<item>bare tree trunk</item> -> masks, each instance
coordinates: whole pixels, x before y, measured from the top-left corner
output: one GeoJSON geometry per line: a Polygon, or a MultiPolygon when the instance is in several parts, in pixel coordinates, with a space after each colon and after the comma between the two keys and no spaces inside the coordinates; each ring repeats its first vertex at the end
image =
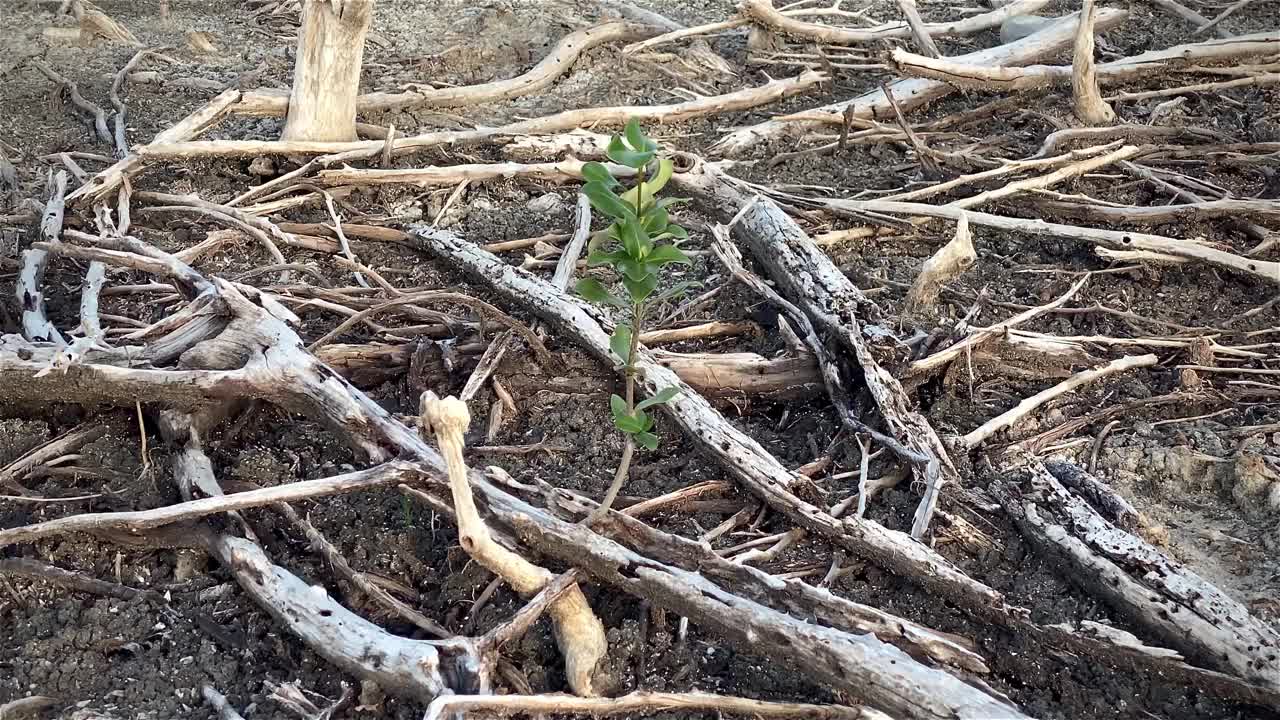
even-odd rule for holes
{"type": "Polygon", "coordinates": [[[296,57],[294,78],[287,117],[282,136],[284,140],[321,141],[351,141],[356,139],[355,125],[356,107],[365,39],[370,23],[374,0],[305,0],[296,57]]]}

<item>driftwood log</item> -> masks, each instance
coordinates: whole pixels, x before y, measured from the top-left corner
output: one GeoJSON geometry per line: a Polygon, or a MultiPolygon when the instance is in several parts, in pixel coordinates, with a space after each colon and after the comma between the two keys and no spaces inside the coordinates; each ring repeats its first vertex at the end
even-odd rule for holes
{"type": "Polygon", "coordinates": [[[1280,690],[1280,632],[1267,623],[1253,617],[1242,604],[1142,540],[1105,519],[1082,498],[1069,491],[1037,460],[1029,459],[1004,473],[1008,479],[995,483],[994,493],[1028,538],[1045,552],[1062,558],[1076,569],[1069,576],[1175,648],[1200,661],[1239,676],[1273,692],[1280,690]]]}

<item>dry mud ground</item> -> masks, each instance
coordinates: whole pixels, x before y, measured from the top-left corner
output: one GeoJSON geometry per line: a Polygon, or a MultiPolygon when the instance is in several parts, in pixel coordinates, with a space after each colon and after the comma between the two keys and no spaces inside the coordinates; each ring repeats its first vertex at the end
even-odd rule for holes
{"type": "MultiPolygon", "coordinates": [[[[197,688],[211,682],[251,719],[291,715],[269,696],[271,684],[295,683],[323,706],[351,682],[283,631],[206,558],[69,536],[0,550],[171,596],[169,607],[66,591],[37,581],[0,576],[0,703],[35,694],[56,697],[61,717],[207,718],[197,688]]],[[[1167,551],[1272,622],[1280,615],[1280,510],[1266,501],[1280,460],[1280,390],[1261,376],[1251,397],[1220,393],[1234,377],[1212,376],[1204,392],[1173,404],[1132,405],[1095,450],[1098,472],[1167,532],[1167,551]]],[[[1158,679],[1035,653],[1023,640],[991,628],[869,564],[847,559],[852,569],[831,586],[840,594],[972,639],[994,668],[989,683],[1038,718],[1272,718],[1276,712],[1224,703],[1158,679]]],[[[466,84],[513,76],[533,65],[560,36],[602,14],[591,2],[480,2],[380,0],[366,62],[365,91],[425,80],[466,84]]],[[[460,632],[481,632],[509,616],[521,602],[504,586],[475,614],[469,609],[492,578],[459,550],[450,522],[386,489],[299,505],[357,568],[376,575],[427,615],[460,632]]],[[[129,85],[130,140],[144,143],[217,92],[173,83],[178,78],[202,78],[209,87],[288,87],[292,58],[289,24],[260,22],[239,2],[174,0],[171,18],[160,22],[150,1],[103,0],[102,7],[151,47],[167,47],[182,65],[162,68],[158,83],[129,85]],[[193,53],[183,36],[192,29],[209,33],[217,54],[193,53]]],[[[29,490],[48,498],[95,494],[93,500],[37,504],[0,499],[0,527],[12,527],[76,512],[151,508],[176,501],[164,447],[145,405],[146,457],[134,409],[79,408],[50,397],[44,406],[0,404],[0,465],[84,422],[110,428],[67,465],[24,479],[29,490]]],[[[1098,275],[1063,312],[1045,315],[1027,328],[1056,335],[1125,337],[1215,333],[1219,343],[1271,348],[1280,329],[1275,308],[1239,319],[1271,298],[1276,289],[1200,265],[1151,266],[1098,275]]],[[[0,142],[18,169],[18,188],[0,212],[19,213],[22,198],[42,199],[47,154],[68,151],[106,152],[25,59],[41,57],[104,106],[111,76],[134,52],[122,46],[49,44],[43,30],[71,22],[54,16],[56,2],[0,1],[0,142]]],[[[680,638],[677,618],[590,583],[587,593],[609,631],[614,691],[699,689],[769,699],[843,701],[779,661],[736,651],[695,626],[680,638]]],[[[473,404],[475,442],[516,445],[544,442],[567,450],[472,459],[592,495],[603,493],[620,449],[602,394],[520,380],[529,363],[514,357],[497,375],[515,389],[519,412],[486,441],[490,389],[473,404]]],[[[492,124],[578,107],[678,102],[665,60],[629,62],[614,45],[592,50],[550,88],[528,97],[459,110],[405,112],[365,120],[410,129],[492,124]]],[[[943,322],[965,315],[981,290],[988,299],[976,321],[988,324],[1058,296],[1085,271],[1110,267],[1084,246],[979,228],[977,267],[950,286],[943,322]]],[[[1125,621],[1070,583],[1058,562],[1033,553],[1006,519],[979,518],[995,547],[978,555],[939,535],[937,549],[1044,622],[1125,621]]],[[[225,484],[271,485],[331,474],[358,462],[320,427],[264,407],[232,437],[214,436],[210,455],[225,484]]],[[[909,146],[897,142],[849,146],[843,153],[767,161],[792,147],[755,147],[740,173],[759,183],[821,187],[838,198],[888,191],[921,179],[909,146]]],[[[472,186],[441,214],[440,224],[480,243],[571,232],[575,188],[503,181],[472,186]]],[[[923,390],[921,407],[941,434],[963,433],[1057,380],[1054,371],[978,365],[923,390]]],[[[918,232],[845,242],[829,248],[838,265],[893,318],[921,262],[951,234],[936,223],[918,232]]],[[[739,401],[729,406],[733,420],[792,468],[828,450],[839,424],[827,400],[801,402],[739,401]]],[[[1280,92],[1248,87],[1192,96],[1171,121],[1244,142],[1280,141],[1280,92]]],[[[1168,393],[1178,385],[1179,351],[1161,351],[1162,365],[1115,377],[1067,396],[999,439],[1000,446],[1105,407],[1168,393]]],[[[1031,156],[1049,131],[1073,123],[1068,95],[1053,91],[951,131],[988,142],[987,151],[1009,158],[1031,156]]],[[[702,153],[730,127],[865,92],[886,77],[876,70],[840,70],[834,85],[756,110],[652,129],[670,147],[702,153]]],[[[276,560],[397,633],[414,634],[343,586],[278,515],[262,509],[245,515],[276,560]]],[[[641,456],[625,495],[645,498],[724,475],[668,427],[661,450],[641,456]]],[[[781,352],[775,321],[739,286],[730,286],[682,320],[750,320],[767,328],[760,334],[676,345],[675,350],[781,352]]],[[[171,166],[144,174],[137,187],[225,200],[258,182],[244,160],[171,166]]],[[[1099,35],[1103,56],[1123,56],[1192,40],[1192,26],[1139,1],[1122,27],[1099,35]]],[[[384,189],[348,197],[348,218],[393,225],[437,217],[452,191],[384,189]]],[[[504,656],[534,692],[564,691],[564,675],[545,621],[504,656]]],[[[707,72],[697,82],[722,93],[797,72],[795,67],[748,65],[745,33],[736,30],[710,40],[734,74],[707,72]]],[[[399,287],[468,286],[405,249],[369,244],[360,253],[399,287]]],[[[1192,164],[1184,172],[1247,197],[1278,197],[1280,178],[1274,159],[1265,164],[1192,164]]],[[[15,333],[15,257],[36,235],[31,222],[0,226],[0,323],[15,333]]],[[[732,489],[720,501],[654,518],[663,529],[694,537],[755,501],[732,489]]],[[[174,252],[197,243],[213,228],[175,216],[140,217],[142,237],[174,252]]],[[[60,260],[46,278],[54,323],[74,328],[82,268],[60,260]]],[[[1145,186],[1103,172],[1056,188],[1132,204],[1159,203],[1145,186]]],[[[817,583],[833,560],[830,546],[806,539],[764,566],[772,572],[805,572],[817,583]]],[[[732,17],[731,2],[650,0],[648,6],[686,25],[732,17]]],[[[919,493],[904,483],[873,502],[871,516],[892,528],[907,528],[919,493]]],[[[265,262],[257,246],[243,243],[200,261],[205,273],[233,278],[265,262]]],[[[394,412],[413,414],[417,397],[402,368],[372,382],[371,392],[394,412]]],[[[1160,225],[1150,231],[1247,249],[1246,241],[1213,223],[1160,225]]],[[[415,718],[423,709],[413,703],[370,695],[338,716],[415,718]]],[[[1277,26],[1278,3],[1257,1],[1223,21],[1232,34],[1277,26]]],[[[213,129],[210,139],[275,139],[279,120],[233,119],[213,129]]],[[[146,296],[109,296],[103,312],[149,323],[166,313],[146,296]]],[[[996,96],[972,91],[936,103],[911,117],[922,124],[981,106],[996,96]]],[[[1060,452],[1087,462],[1105,421],[1081,427],[1060,452]]],[[[319,338],[339,321],[315,307],[302,313],[304,339],[319,338]]],[[[339,285],[350,279],[324,257],[285,251],[339,285]]],[[[939,43],[948,55],[998,43],[990,32],[939,43]]],[[[712,287],[724,281],[723,271],[705,254],[687,276],[712,287]]],[[[834,473],[858,468],[858,446],[845,440],[834,449],[834,473]]],[[[1159,99],[1117,105],[1123,119],[1146,123],[1159,99]]],[[[462,354],[441,394],[460,390],[475,357],[462,354]]],[[[478,148],[433,156],[443,164],[498,158],[478,148]]],[[[854,492],[847,482],[817,478],[832,506],[854,492]]],[[[977,452],[964,462],[977,487],[991,470],[977,452]]],[[[999,211],[1031,217],[1037,209],[1016,197],[999,211]]],[[[925,2],[925,19],[949,17],[950,4],[925,2]]],[[[790,528],[772,514],[757,529],[762,535],[790,528]]],[[[303,208],[285,219],[318,223],[324,214],[303,208]]],[[[875,2],[872,17],[896,18],[892,3],[875,2]]],[[[572,356],[575,348],[551,337],[553,351],[572,356]]],[[[1126,350],[1087,346],[1100,359],[1126,350]]],[[[1053,3],[1044,15],[1068,13],[1068,3],[1053,3]]],[[[703,219],[692,209],[683,216],[695,230],[703,219]]],[[[751,536],[720,540],[721,550],[751,536]]],[[[1185,83],[1156,77],[1153,87],[1185,83]]],[[[343,340],[368,340],[359,329],[343,340]]]]}

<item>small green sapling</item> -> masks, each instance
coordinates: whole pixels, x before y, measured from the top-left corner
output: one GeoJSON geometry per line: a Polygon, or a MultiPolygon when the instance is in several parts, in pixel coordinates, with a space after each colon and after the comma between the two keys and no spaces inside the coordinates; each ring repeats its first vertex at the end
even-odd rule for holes
{"type": "Polygon", "coordinates": [[[649,306],[685,290],[684,284],[655,295],[664,266],[676,263],[691,265],[691,259],[670,241],[687,239],[686,229],[671,223],[667,208],[681,199],[656,197],[672,176],[673,160],[660,156],[658,144],[645,135],[635,118],[627,123],[623,136],[613,136],[606,152],[611,161],[636,170],[636,184],[619,192],[624,186],[601,162],[585,163],[582,173],[587,182],[582,190],[596,210],[613,219],[609,227],[591,238],[588,266],[610,266],[618,276],[626,293],[620,297],[595,278],[582,279],[576,286],[577,293],[591,302],[617,307],[628,313],[627,320],[618,324],[610,339],[611,350],[622,362],[625,378],[625,396],[614,395],[609,399],[614,424],[626,437],[622,456],[607,495],[585,522],[589,525],[607,512],[624,483],[636,444],[651,450],[658,446],[658,436],[652,432],[654,421],[648,409],[674,399],[679,389],[670,386],[637,403],[635,398],[636,354],[649,306]]]}

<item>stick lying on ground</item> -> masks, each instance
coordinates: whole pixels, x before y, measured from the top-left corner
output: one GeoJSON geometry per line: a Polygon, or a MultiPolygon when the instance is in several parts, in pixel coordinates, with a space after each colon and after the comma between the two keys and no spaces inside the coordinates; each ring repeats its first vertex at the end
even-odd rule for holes
{"type": "MultiPolygon", "coordinates": [[[[446,463],[429,444],[306,352],[300,338],[284,322],[289,313],[261,292],[218,280],[209,281],[169,256],[127,237],[116,241],[126,251],[100,251],[91,259],[149,268],[180,282],[190,297],[210,297],[209,308],[228,322],[187,340],[219,353],[223,363],[239,358],[240,369],[218,371],[126,370],[87,361],[70,365],[65,372],[34,377],[44,364],[26,358],[32,352],[0,344],[0,399],[80,396],[133,406],[138,397],[177,403],[252,395],[320,421],[362,456],[379,463],[394,457],[413,458],[412,467],[429,479],[427,496],[436,510],[449,511],[446,463]]],[[[995,717],[1015,720],[1026,715],[944,671],[923,665],[871,635],[850,633],[802,620],[725,591],[700,574],[665,565],[519,500],[473,472],[469,478],[473,490],[484,498],[485,520],[493,529],[517,535],[532,549],[587,570],[594,576],[714,630],[744,650],[786,658],[840,691],[859,694],[866,702],[902,718],[975,720],[995,717]]],[[[857,532],[862,539],[848,538],[845,543],[875,548],[876,538],[897,537],[883,552],[885,561],[912,568],[910,558],[933,553],[902,536],[864,522],[832,533],[857,532]]],[[[987,604],[994,594],[936,558],[914,576],[929,585],[941,578],[955,578],[952,592],[963,597],[980,590],[965,603],[987,604]]],[[[809,526],[829,521],[822,511],[787,494],[778,501],[814,517],[809,526]]],[[[227,558],[249,576],[256,568],[275,584],[278,572],[247,559],[227,558]]],[[[775,482],[791,483],[790,475],[760,450],[760,457],[745,456],[742,463],[770,462],[775,482]]],[[[327,607],[310,607],[305,618],[311,625],[321,621],[327,607]]],[[[607,354],[607,337],[587,315],[602,343],[607,354]]],[[[428,685],[412,690],[418,696],[431,695],[428,685]]],[[[502,271],[520,272],[488,256],[502,271]]],[[[382,671],[407,672],[400,664],[382,671]]],[[[722,442],[735,439],[721,435],[712,440],[722,442]]]]}
{"type": "MultiPolygon", "coordinates": [[[[230,107],[241,98],[240,90],[231,89],[223,92],[171,127],[157,134],[152,142],[155,146],[192,140],[221,120],[229,111],[230,107]]],[[[126,178],[142,168],[142,161],[135,152],[141,149],[134,147],[135,153],[117,162],[91,178],[83,185],[67,196],[68,203],[86,199],[90,204],[104,201],[123,184],[126,178]]]]}
{"type": "MultiPolygon", "coordinates": [[[[37,341],[49,341],[61,346],[66,344],[66,340],[48,318],[45,306],[45,297],[41,286],[45,269],[48,262],[48,251],[33,247],[22,251],[19,264],[19,272],[14,288],[21,313],[22,332],[27,339],[37,341]]],[[[56,176],[49,172],[50,196],[43,213],[40,226],[40,236],[43,242],[50,244],[59,243],[63,227],[68,176],[66,171],[59,170],[56,176]]]]}
{"type": "MultiPolygon", "coordinates": [[[[478,562],[503,579],[517,592],[525,596],[536,594],[555,578],[551,573],[495,542],[476,509],[468,479],[463,452],[463,437],[471,418],[465,403],[452,397],[442,400],[429,391],[421,397],[420,430],[434,434],[447,467],[460,543],[463,549],[478,562]]],[[[578,586],[574,585],[549,606],[548,611],[554,620],[558,644],[565,657],[568,680],[571,688],[579,695],[588,696],[597,695],[591,679],[598,663],[607,655],[608,647],[603,626],[578,586]]]]}
{"type": "MultiPolygon", "coordinates": [[[[912,37],[912,29],[907,22],[894,22],[866,28],[848,28],[803,21],[784,14],[774,7],[772,0],[744,0],[740,6],[742,12],[756,22],[780,33],[822,43],[839,44],[865,43],[891,39],[904,39],[912,37]]],[[[925,23],[922,28],[932,37],[972,34],[999,27],[1005,20],[1016,15],[1033,14],[1049,4],[1049,0],[1015,0],[993,11],[946,23],[925,23]]]]}
{"type": "Polygon", "coordinates": [[[1060,383],[1021,401],[1013,408],[988,421],[963,437],[963,442],[966,447],[973,449],[996,433],[1010,426],[1042,405],[1081,386],[1110,375],[1136,368],[1150,367],[1158,363],[1158,357],[1153,354],[1138,356],[1127,356],[1110,362],[1103,366],[1080,372],[1060,383]]]}
{"type": "MultiPolygon", "coordinates": [[[[566,131],[585,125],[620,125],[631,119],[674,122],[698,116],[749,109],[806,91],[827,79],[824,73],[807,71],[796,77],[771,81],[760,86],[668,105],[606,107],[568,110],[557,114],[517,122],[496,128],[479,128],[474,130],[434,132],[392,140],[393,155],[399,156],[437,146],[491,141],[497,138],[566,131]]],[[[373,157],[382,153],[387,142],[381,140],[350,142],[222,141],[153,143],[136,150],[148,161],[200,157],[243,157],[267,154],[303,155],[331,155],[326,161],[332,163],[373,157]]]]}
{"type": "Polygon", "coordinates": [[[1270,284],[1280,284],[1280,262],[1242,257],[1207,245],[1158,235],[1100,229],[1046,222],[1038,219],[1025,219],[961,209],[956,207],[886,201],[834,200],[815,198],[806,201],[834,212],[873,212],[943,218],[957,220],[963,212],[972,224],[1037,235],[1059,237],[1120,250],[1144,250],[1194,260],[1252,277],[1270,284]]]}
{"type": "Polygon", "coordinates": [[[615,698],[578,698],[562,695],[446,696],[438,698],[428,708],[422,720],[443,720],[457,716],[450,714],[474,711],[497,717],[516,715],[537,715],[545,713],[584,715],[598,717],[635,713],[646,713],[668,711],[686,711],[730,713],[754,718],[780,720],[794,718],[805,720],[894,720],[888,716],[869,708],[773,702],[769,702],[697,692],[683,694],[671,693],[637,692],[615,698]]]}
{"type": "MultiPolygon", "coordinates": [[[[741,432],[669,370],[653,360],[648,350],[641,348],[637,355],[638,380],[649,394],[673,385],[682,391],[663,408],[698,446],[721,463],[742,484],[800,526],[892,570],[968,606],[988,611],[1002,603],[999,594],[960,572],[940,556],[904,534],[889,530],[874,522],[849,518],[840,520],[796,496],[792,490],[798,479],[753,439],[741,432]]],[[[599,359],[614,364],[608,334],[602,327],[596,310],[524,271],[509,266],[496,257],[446,232],[424,227],[415,229],[423,250],[474,277],[503,296],[537,314],[552,327],[575,340],[599,359]]]]}
{"type": "MultiPolygon", "coordinates": [[[[884,90],[876,90],[861,96],[792,115],[776,118],[728,133],[713,147],[713,151],[732,157],[760,144],[775,141],[793,132],[797,133],[827,124],[838,125],[845,123],[847,116],[866,119],[878,117],[893,110],[884,90]]],[[[953,62],[977,66],[1000,66],[1025,64],[1068,47],[1073,39],[1077,23],[1076,16],[1068,16],[1027,37],[1012,43],[951,58],[953,62]]],[[[904,113],[953,93],[954,88],[946,83],[920,79],[904,79],[890,84],[889,88],[904,113]]],[[[1127,16],[1126,11],[1107,8],[1097,12],[1096,29],[1103,30],[1118,26],[1127,16]]]]}
{"type": "MultiPolygon", "coordinates": [[[[610,42],[640,40],[658,34],[659,30],[651,26],[624,22],[607,22],[570,33],[562,38],[543,59],[526,72],[513,78],[466,86],[424,89],[398,93],[376,92],[357,96],[356,113],[364,113],[417,108],[472,105],[527,95],[549,86],[561,75],[568,71],[586,51],[610,42]]],[[[289,98],[287,94],[258,91],[246,94],[230,111],[237,114],[271,116],[284,116],[288,110],[289,98]]]]}
{"type": "MultiPolygon", "coordinates": [[[[938,80],[957,87],[1006,91],[1034,89],[1071,82],[1072,66],[1033,65],[1025,67],[1014,67],[1009,63],[980,64],[968,62],[963,55],[955,58],[934,59],[898,48],[890,55],[896,72],[914,77],[938,80]]],[[[1104,63],[1095,67],[1098,83],[1112,84],[1163,73],[1188,64],[1247,58],[1273,54],[1280,39],[1280,31],[1272,30],[1224,39],[1185,44],[1104,63]]],[[[1100,19],[1105,11],[1099,11],[1100,19]]]]}
{"type": "Polygon", "coordinates": [[[1060,556],[1078,570],[1068,575],[1189,656],[1226,670],[1272,691],[1280,690],[1280,632],[1251,616],[1245,607],[1139,538],[1107,522],[1083,500],[1069,492],[1037,459],[1025,458],[1004,473],[1009,478],[994,485],[995,495],[1014,519],[1023,533],[1044,551],[1060,556]]]}
{"type": "Polygon", "coordinates": [[[914,537],[921,538],[929,523],[937,493],[943,484],[960,482],[943,443],[926,419],[915,411],[898,381],[881,365],[877,350],[863,333],[862,324],[876,308],[786,213],[773,202],[762,198],[753,200],[732,184],[731,179],[707,164],[694,171],[676,174],[673,179],[678,186],[700,198],[726,220],[743,211],[733,230],[785,295],[802,308],[819,331],[834,340],[861,369],[862,377],[894,438],[914,456],[913,462],[927,490],[911,532],[914,537]]]}

